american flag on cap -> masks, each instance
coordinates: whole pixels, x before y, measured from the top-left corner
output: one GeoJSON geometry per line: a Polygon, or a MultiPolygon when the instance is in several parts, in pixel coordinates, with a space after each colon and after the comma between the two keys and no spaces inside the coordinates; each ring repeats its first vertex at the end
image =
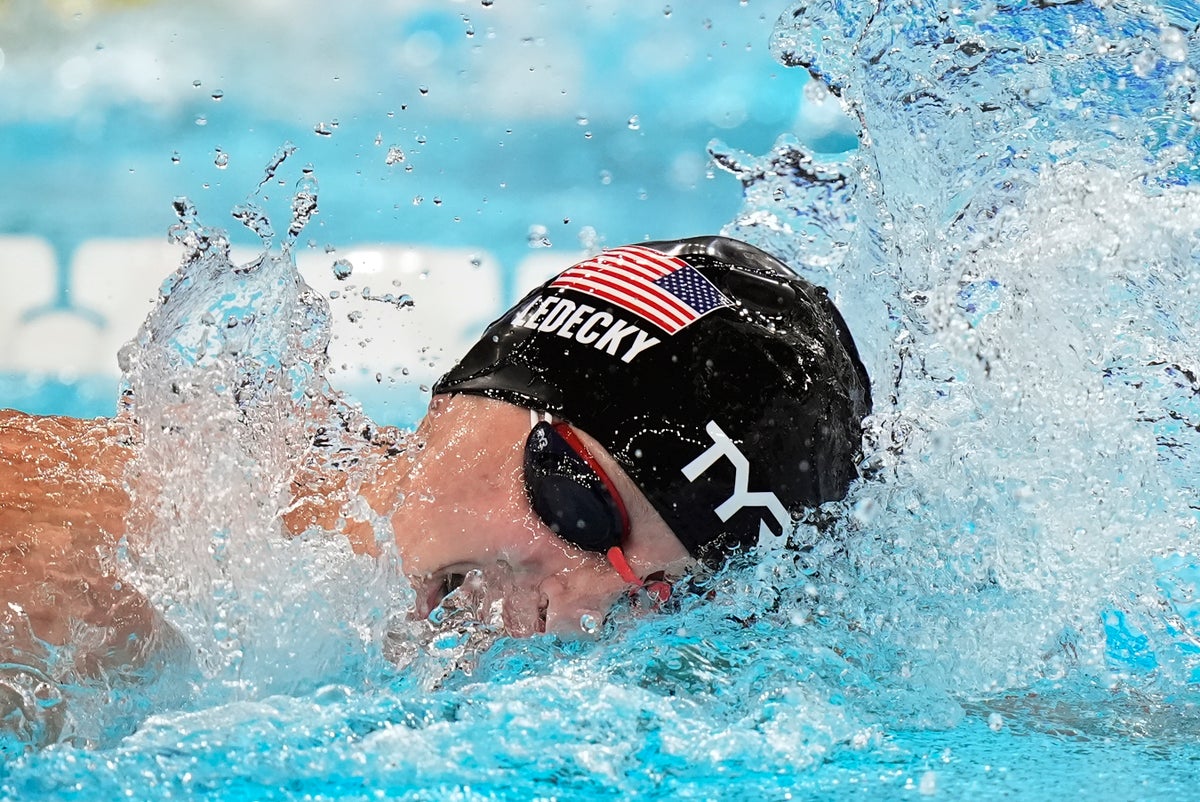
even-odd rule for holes
{"type": "Polygon", "coordinates": [[[672,335],[715,309],[733,305],[706,277],[682,259],[643,246],[626,246],[606,251],[568,269],[551,282],[550,286],[568,288],[595,295],[652,323],[672,335]]]}

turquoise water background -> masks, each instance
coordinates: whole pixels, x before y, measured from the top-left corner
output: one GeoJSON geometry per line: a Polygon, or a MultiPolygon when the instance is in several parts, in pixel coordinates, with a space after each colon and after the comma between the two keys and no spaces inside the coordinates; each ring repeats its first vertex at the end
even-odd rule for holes
{"type": "MultiPolygon", "coordinates": [[[[1189,799],[1200,774],[1195,536],[1198,401],[1196,134],[1199,9],[1191,2],[848,3],[558,6],[496,3],[346,7],[336,18],[313,6],[214,7],[185,13],[155,5],[66,14],[32,2],[6,7],[0,88],[8,92],[0,157],[11,182],[0,200],[0,233],[43,236],[61,256],[101,235],[160,236],[176,221],[170,199],[188,194],[206,226],[228,226],[236,241],[256,241],[223,215],[253,192],[282,140],[298,144],[280,194],[265,201],[278,229],[311,161],[320,184],[320,212],[300,237],[317,248],[378,241],[485,246],[510,268],[548,238],[556,249],[598,236],[608,244],[722,229],[768,247],[833,291],[865,353],[877,391],[861,482],[830,527],[802,524],[790,550],[716,576],[714,600],[687,599],[669,616],[617,610],[600,641],[504,640],[468,629],[396,646],[391,566],[367,564],[329,544],[272,541],[270,525],[214,490],[234,486],[254,498],[271,463],[233,470],[240,438],[285,439],[287,422],[253,420],[249,433],[219,421],[220,398],[197,397],[189,419],[213,446],[189,466],[160,465],[195,515],[164,535],[168,542],[209,544],[220,519],[222,546],[247,557],[245,572],[168,552],[155,557],[188,590],[175,622],[190,642],[190,657],[145,684],[70,687],[79,742],[7,758],[0,771],[2,799],[153,798],[274,799],[713,798],[1189,799]],[[825,112],[832,89],[847,104],[847,123],[825,112]],[[393,142],[407,152],[399,170],[384,157],[393,142]]],[[[13,375],[6,402],[54,412],[104,408],[102,384],[13,375]]],[[[258,274],[260,353],[315,348],[267,312],[295,301],[287,259],[258,274]]],[[[242,281],[214,260],[192,297],[198,314],[216,309],[242,281]]],[[[138,576],[153,599],[164,587],[138,576]]]]}

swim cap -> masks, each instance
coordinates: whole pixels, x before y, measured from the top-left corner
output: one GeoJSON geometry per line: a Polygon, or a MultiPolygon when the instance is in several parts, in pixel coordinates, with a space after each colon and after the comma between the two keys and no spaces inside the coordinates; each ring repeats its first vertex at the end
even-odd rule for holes
{"type": "Polygon", "coordinates": [[[871,410],[869,380],[846,325],[824,289],[805,281],[776,259],[751,245],[725,237],[649,242],[607,250],[572,267],[536,289],[486,329],[480,341],[433,388],[434,393],[477,394],[552,413],[593,436],[623,468],[693,556],[710,557],[728,545],[753,546],[763,534],[784,534],[804,509],[843,497],[855,476],[861,441],[861,421],[871,410]]]}

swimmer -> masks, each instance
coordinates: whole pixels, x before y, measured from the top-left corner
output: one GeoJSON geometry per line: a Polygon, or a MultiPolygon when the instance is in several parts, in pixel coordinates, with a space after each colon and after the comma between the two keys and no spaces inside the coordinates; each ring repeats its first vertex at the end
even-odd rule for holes
{"type": "MultiPolygon", "coordinates": [[[[862,420],[871,410],[869,382],[848,329],[827,294],[758,248],[729,238],[704,237],[617,247],[576,265],[534,290],[490,326],[460,362],[436,383],[428,413],[415,431],[400,442],[362,445],[380,458],[368,480],[355,480],[353,459],[297,468],[292,503],[279,513],[286,531],[342,530],[359,552],[374,551],[374,529],[351,512],[348,486],[391,524],[406,575],[416,592],[416,615],[426,617],[460,586],[502,600],[503,627],[512,635],[577,632],[585,615],[599,621],[623,594],[642,589],[660,601],[698,563],[719,564],[731,553],[786,534],[796,516],[826,501],[841,499],[856,477],[862,420]]],[[[124,419],[85,421],[0,412],[0,625],[17,634],[0,643],[0,663],[37,663],[45,644],[62,645],[82,623],[107,634],[83,654],[85,674],[145,659],[158,615],[142,596],[116,577],[112,555],[131,510],[121,476],[138,443],[137,423],[124,419]]]]}

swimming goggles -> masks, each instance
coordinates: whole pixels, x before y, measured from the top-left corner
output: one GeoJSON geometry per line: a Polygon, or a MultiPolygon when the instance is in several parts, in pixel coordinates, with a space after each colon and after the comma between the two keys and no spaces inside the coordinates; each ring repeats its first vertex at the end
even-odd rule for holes
{"type": "Polygon", "coordinates": [[[534,425],[526,441],[524,456],[524,479],[527,495],[534,512],[560,538],[582,549],[603,554],[623,580],[646,591],[657,603],[665,602],[670,596],[670,584],[664,581],[645,582],[637,576],[629,565],[620,545],[629,538],[630,526],[628,513],[613,482],[570,425],[565,422],[539,421],[533,412],[534,425]]]}

